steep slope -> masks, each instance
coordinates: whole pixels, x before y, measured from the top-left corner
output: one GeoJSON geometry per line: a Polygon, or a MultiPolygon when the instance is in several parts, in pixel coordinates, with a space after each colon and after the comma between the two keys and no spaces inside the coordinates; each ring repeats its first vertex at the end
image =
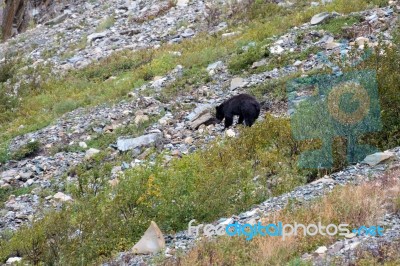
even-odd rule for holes
{"type": "MultiPolygon", "coordinates": [[[[335,186],[354,182],[354,176],[381,176],[384,168],[356,165],[316,182],[301,186],[330,172],[299,169],[295,163],[302,149],[314,143],[297,143],[292,137],[287,113],[286,82],[294,78],[330,73],[337,70],[321,58],[321,52],[334,63],[343,52],[338,39],[343,38],[348,41],[344,50],[356,62],[369,46],[375,46],[377,56],[359,67],[375,67],[374,60],[399,60],[394,37],[399,9],[397,1],[379,8],[364,0],[353,6],[340,1],[325,5],[300,1],[293,4],[243,3],[246,12],[234,14],[235,6],[211,6],[201,1],[156,2],[140,1],[98,1],[69,7],[50,24],[41,25],[2,44],[0,50],[6,61],[19,57],[18,71],[3,83],[1,88],[20,101],[4,121],[2,139],[7,146],[6,162],[1,167],[0,194],[4,204],[0,213],[1,259],[5,261],[14,253],[33,263],[75,263],[80,259],[74,255],[76,251],[85,263],[105,262],[117,252],[128,250],[143,232],[151,219],[156,219],[164,232],[181,231],[192,218],[212,222],[221,217],[229,217],[233,221],[245,222],[268,215],[273,211],[284,208],[289,198],[305,202],[319,197],[335,186]],[[226,132],[212,117],[213,106],[240,92],[253,93],[264,104],[260,121],[250,129],[236,127],[226,132]],[[326,22],[309,23],[312,15],[329,10],[326,22]],[[23,78],[34,79],[39,75],[44,79],[26,90],[23,78]],[[203,13],[210,15],[229,10],[211,23],[203,13]],[[30,241],[37,241],[40,248],[30,252],[30,241]],[[31,113],[24,105],[30,105],[43,108],[31,113]],[[281,16],[290,22],[282,26],[281,16]],[[121,50],[139,50],[120,54],[121,50]],[[48,65],[50,72],[39,67],[48,65]],[[272,17],[258,18],[266,13],[272,17]],[[50,256],[48,250],[57,250],[50,256]]],[[[387,86],[382,91],[382,106],[385,130],[369,140],[385,148],[398,146],[395,115],[385,116],[398,99],[392,95],[397,78],[393,66],[387,61],[386,69],[377,67],[379,84],[387,86]]],[[[169,248],[164,255],[180,259],[175,253],[193,246],[195,240],[183,232],[166,236],[169,248]]],[[[121,254],[112,264],[125,262],[133,265],[145,261],[151,263],[152,257],[134,257],[130,252],[121,254]]],[[[345,165],[343,152],[339,146],[335,169],[340,169],[345,165]]],[[[394,214],[390,226],[398,227],[398,220],[394,214]]],[[[398,149],[394,149],[395,164],[397,168],[398,149]]],[[[303,96],[311,95],[313,91],[306,91],[303,96]]]]}

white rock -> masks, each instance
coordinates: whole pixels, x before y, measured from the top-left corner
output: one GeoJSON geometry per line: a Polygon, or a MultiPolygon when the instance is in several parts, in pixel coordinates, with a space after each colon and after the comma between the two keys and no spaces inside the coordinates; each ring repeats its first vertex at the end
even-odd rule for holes
{"type": "Polygon", "coordinates": [[[352,243],[348,246],[350,250],[352,250],[356,248],[361,244],[359,243],[361,242],[357,241],[352,243]]]}
{"type": "Polygon", "coordinates": [[[107,33],[107,31],[104,32],[99,33],[95,33],[91,34],[87,37],[87,42],[90,43],[96,40],[97,39],[101,39],[105,37],[106,37],[107,33]]]}
{"type": "Polygon", "coordinates": [[[185,138],[184,142],[187,144],[192,144],[193,142],[193,138],[192,137],[189,137],[185,138]]]}
{"type": "Polygon", "coordinates": [[[226,225],[230,224],[234,222],[233,218],[229,218],[227,219],[223,222],[220,223],[220,225],[226,225]]]}
{"type": "Polygon", "coordinates": [[[33,179],[30,179],[26,181],[25,184],[26,186],[30,186],[33,185],[34,181],[33,179]]]}
{"type": "Polygon", "coordinates": [[[236,133],[231,129],[229,129],[225,131],[225,135],[228,137],[235,137],[236,135],[236,133]]]}
{"type": "Polygon", "coordinates": [[[238,34],[237,32],[232,32],[228,33],[225,33],[221,35],[222,39],[229,38],[234,36],[238,34]]]}
{"type": "Polygon", "coordinates": [[[334,42],[330,42],[326,44],[326,49],[328,50],[332,50],[337,48],[340,47],[340,43],[334,42]]]}
{"type": "Polygon", "coordinates": [[[176,4],[178,7],[184,7],[188,5],[189,1],[190,0],[178,0],[176,4]]]}
{"type": "Polygon", "coordinates": [[[355,237],[357,235],[354,233],[350,233],[345,235],[344,236],[344,237],[350,239],[355,237]]]}
{"type": "Polygon", "coordinates": [[[315,253],[319,254],[323,254],[327,251],[327,247],[326,246],[322,246],[318,248],[315,252],[315,253]]]}
{"type": "Polygon", "coordinates": [[[56,193],[53,197],[56,200],[63,202],[72,201],[72,197],[61,192],[56,193]]]}
{"type": "Polygon", "coordinates": [[[280,53],[284,52],[284,50],[280,45],[276,45],[271,47],[270,48],[270,52],[273,54],[282,54],[280,53]]]}
{"type": "Polygon", "coordinates": [[[303,62],[299,60],[296,60],[293,65],[293,66],[297,67],[303,64],[303,62]]]}
{"type": "Polygon", "coordinates": [[[367,43],[369,43],[369,39],[365,37],[358,37],[358,39],[357,37],[355,41],[358,45],[359,46],[363,46],[367,43]]]}
{"type": "Polygon", "coordinates": [[[20,257],[10,257],[6,262],[6,264],[10,265],[11,264],[16,263],[21,261],[23,259],[20,257]]]}
{"type": "Polygon", "coordinates": [[[79,142],[79,146],[84,149],[88,148],[87,147],[87,144],[84,142],[79,142]]]}
{"type": "Polygon", "coordinates": [[[88,159],[92,158],[94,155],[99,153],[100,151],[100,150],[92,148],[90,148],[90,149],[86,151],[85,158],[88,159]]]}
{"type": "Polygon", "coordinates": [[[134,120],[134,121],[136,125],[149,121],[149,117],[146,115],[137,115],[134,120]]]}
{"type": "Polygon", "coordinates": [[[133,254],[154,254],[160,251],[165,248],[165,241],[162,233],[154,221],[151,221],[151,223],[149,227],[141,238],[138,243],[136,243],[132,249],[133,254]]]}
{"type": "Polygon", "coordinates": [[[315,14],[317,15],[313,16],[310,23],[312,24],[310,25],[316,25],[322,23],[322,22],[327,20],[331,16],[329,12],[322,12],[324,13],[315,14]]]}
{"type": "Polygon", "coordinates": [[[150,133],[152,134],[143,135],[139,137],[130,139],[120,138],[117,140],[117,144],[118,150],[125,152],[124,151],[132,150],[136,148],[149,145],[157,142],[161,140],[162,138],[162,133],[150,133]]]}

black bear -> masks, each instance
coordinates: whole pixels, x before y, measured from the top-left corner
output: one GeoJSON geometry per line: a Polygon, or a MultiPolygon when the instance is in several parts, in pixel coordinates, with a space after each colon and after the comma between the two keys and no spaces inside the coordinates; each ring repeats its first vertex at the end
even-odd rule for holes
{"type": "Polygon", "coordinates": [[[238,124],[242,124],[244,120],[246,126],[251,127],[255,121],[258,117],[260,112],[260,105],[257,100],[253,97],[247,94],[240,94],[235,96],[234,96],[224,102],[216,107],[216,118],[221,121],[225,118],[225,129],[230,127],[233,123],[233,117],[237,114],[239,117],[238,124]]]}

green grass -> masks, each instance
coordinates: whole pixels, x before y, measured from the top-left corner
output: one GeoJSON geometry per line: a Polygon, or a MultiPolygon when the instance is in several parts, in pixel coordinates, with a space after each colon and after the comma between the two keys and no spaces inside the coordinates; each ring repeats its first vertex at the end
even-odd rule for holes
{"type": "Polygon", "coordinates": [[[8,200],[11,195],[13,195],[16,197],[23,195],[28,194],[32,191],[33,187],[32,186],[30,187],[12,188],[0,188],[0,208],[2,208],[4,207],[4,203],[8,200]]]}
{"type": "Polygon", "coordinates": [[[109,29],[115,24],[115,20],[113,16],[109,16],[100,22],[100,23],[95,30],[97,32],[102,32],[109,29]]]}
{"type": "Polygon", "coordinates": [[[39,141],[35,140],[36,141],[31,141],[26,144],[22,146],[17,150],[12,153],[11,158],[14,160],[20,160],[30,156],[32,156],[39,152],[40,148],[41,148],[41,144],[39,141]]]}
{"type": "Polygon", "coordinates": [[[317,29],[322,29],[327,31],[335,35],[336,36],[340,36],[344,33],[343,31],[343,27],[347,26],[351,26],[361,21],[361,17],[359,16],[345,16],[343,17],[338,17],[330,20],[326,23],[317,27],[317,29]]]}

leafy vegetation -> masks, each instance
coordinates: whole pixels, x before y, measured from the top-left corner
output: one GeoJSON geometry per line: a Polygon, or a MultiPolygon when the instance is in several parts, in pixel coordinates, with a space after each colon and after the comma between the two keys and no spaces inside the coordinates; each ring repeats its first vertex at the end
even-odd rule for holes
{"type": "MultiPolygon", "coordinates": [[[[313,252],[321,245],[329,245],[339,237],[326,235],[304,236],[301,230],[297,236],[292,236],[284,240],[280,237],[266,236],[258,236],[249,241],[245,240],[245,237],[221,237],[214,241],[205,239],[187,255],[178,258],[178,265],[226,264],[231,265],[288,265],[309,265],[305,262],[299,263],[298,257],[305,253],[313,252]]],[[[356,228],[362,225],[370,226],[375,224],[385,211],[381,206],[386,197],[391,198],[389,205],[393,205],[396,192],[392,193],[373,184],[366,184],[358,187],[350,186],[336,188],[333,192],[322,198],[300,206],[294,203],[290,204],[283,210],[277,213],[272,217],[266,218],[261,221],[263,225],[280,222],[287,224],[301,223],[306,225],[319,222],[323,225],[334,224],[338,225],[344,221],[349,224],[349,229],[356,228]]],[[[397,255],[392,248],[391,257],[382,258],[381,262],[400,261],[397,255]]],[[[163,265],[175,265],[177,261],[167,261],[163,265]]],[[[367,261],[376,261],[373,257],[367,261]]],[[[359,264],[363,266],[372,264],[359,264]]],[[[387,188],[394,184],[389,184],[387,188]]],[[[397,243],[393,247],[398,247],[397,243]]]]}
{"type": "Polygon", "coordinates": [[[102,20],[98,26],[95,31],[98,32],[102,32],[109,29],[115,24],[115,20],[113,16],[110,16],[102,20]]]}
{"type": "Polygon", "coordinates": [[[334,18],[328,21],[328,22],[317,27],[317,29],[322,29],[327,31],[335,35],[336,36],[340,36],[343,32],[343,27],[348,26],[352,26],[352,25],[361,21],[361,17],[352,15],[354,16],[347,16],[334,18]]]}
{"type": "Polygon", "coordinates": [[[12,154],[11,158],[15,160],[20,160],[27,157],[35,155],[40,149],[41,145],[41,144],[39,141],[35,140],[33,141],[31,141],[26,144],[22,146],[12,154]]]}
{"type": "Polygon", "coordinates": [[[0,188],[0,207],[3,208],[3,204],[8,200],[11,195],[13,195],[16,197],[21,196],[19,195],[29,194],[32,189],[32,187],[15,188],[11,188],[0,188]]]}

